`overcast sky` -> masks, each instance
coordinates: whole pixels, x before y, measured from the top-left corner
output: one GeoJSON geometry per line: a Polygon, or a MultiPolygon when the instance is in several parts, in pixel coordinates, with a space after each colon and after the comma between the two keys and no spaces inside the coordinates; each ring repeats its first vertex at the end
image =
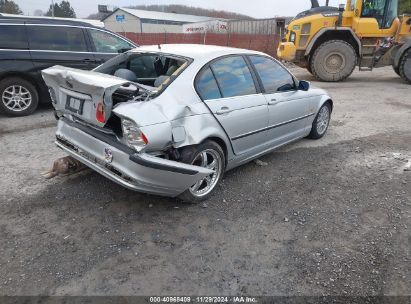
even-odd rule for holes
{"type": "MultiPolygon", "coordinates": [[[[193,1],[181,0],[119,0],[115,1],[99,0],[70,0],[71,5],[75,10],[77,17],[85,17],[92,13],[97,12],[97,4],[111,4],[119,7],[131,5],[168,4],[182,4],[206,8],[231,11],[248,15],[257,18],[273,17],[277,15],[289,16],[293,16],[304,9],[308,9],[311,5],[310,0],[227,0],[223,1],[219,0],[197,0],[193,1]]],[[[25,14],[32,15],[36,9],[47,10],[52,0],[14,0],[20,7],[25,14]]],[[[343,0],[331,0],[329,5],[336,5],[346,2],[343,0]]],[[[325,0],[319,0],[320,4],[324,6],[325,0]]],[[[61,0],[53,0],[59,2],[61,0]]]]}

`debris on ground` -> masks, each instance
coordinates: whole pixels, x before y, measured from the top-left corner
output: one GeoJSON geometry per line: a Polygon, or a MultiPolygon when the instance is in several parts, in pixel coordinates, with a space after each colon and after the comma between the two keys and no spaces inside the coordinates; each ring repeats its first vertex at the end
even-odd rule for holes
{"type": "Polygon", "coordinates": [[[257,160],[254,160],[254,162],[257,166],[261,166],[263,167],[268,166],[268,163],[263,161],[259,159],[255,159],[257,160]]]}

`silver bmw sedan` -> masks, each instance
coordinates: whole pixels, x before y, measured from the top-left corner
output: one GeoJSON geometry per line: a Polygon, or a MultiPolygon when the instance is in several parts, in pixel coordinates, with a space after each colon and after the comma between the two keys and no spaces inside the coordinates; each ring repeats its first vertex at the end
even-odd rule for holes
{"type": "Polygon", "coordinates": [[[334,102],[324,90],[310,86],[307,81],[299,81],[279,62],[266,54],[254,51],[216,46],[178,44],[141,47],[115,57],[92,71],[86,71],[57,66],[45,70],[41,73],[49,89],[58,120],[56,144],[71,156],[113,181],[129,189],[153,194],[177,197],[192,202],[204,201],[215,191],[225,172],[291,142],[306,137],[318,139],[324,136],[328,128],[334,102]]]}

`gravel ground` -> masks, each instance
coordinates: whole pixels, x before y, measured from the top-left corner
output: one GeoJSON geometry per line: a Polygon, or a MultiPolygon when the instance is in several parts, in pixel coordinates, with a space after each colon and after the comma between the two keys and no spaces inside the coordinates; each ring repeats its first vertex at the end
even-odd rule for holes
{"type": "Polygon", "coordinates": [[[54,159],[65,155],[53,145],[54,121],[51,109],[46,106],[30,118],[0,118],[1,181],[0,186],[0,295],[194,295],[411,295],[411,165],[411,87],[400,80],[389,67],[369,73],[356,73],[345,83],[318,83],[304,70],[292,68],[296,75],[328,90],[333,95],[335,107],[329,134],[319,141],[303,140],[227,173],[215,196],[204,204],[196,205],[184,204],[175,199],[163,198],[130,192],[89,170],[75,175],[44,180],[40,173],[49,169],[54,159]]]}

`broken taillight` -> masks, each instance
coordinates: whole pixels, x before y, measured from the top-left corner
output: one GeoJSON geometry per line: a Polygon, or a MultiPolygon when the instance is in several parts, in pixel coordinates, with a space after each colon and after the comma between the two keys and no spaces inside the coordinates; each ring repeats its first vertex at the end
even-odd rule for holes
{"type": "Polygon", "coordinates": [[[123,135],[127,142],[130,147],[134,148],[138,152],[142,150],[147,144],[148,146],[148,140],[144,133],[141,130],[136,124],[136,123],[128,119],[122,119],[122,123],[123,135]]]}
{"type": "Polygon", "coordinates": [[[103,123],[107,122],[106,121],[105,113],[104,104],[100,102],[100,103],[97,104],[96,114],[96,118],[98,122],[103,123]]]}

